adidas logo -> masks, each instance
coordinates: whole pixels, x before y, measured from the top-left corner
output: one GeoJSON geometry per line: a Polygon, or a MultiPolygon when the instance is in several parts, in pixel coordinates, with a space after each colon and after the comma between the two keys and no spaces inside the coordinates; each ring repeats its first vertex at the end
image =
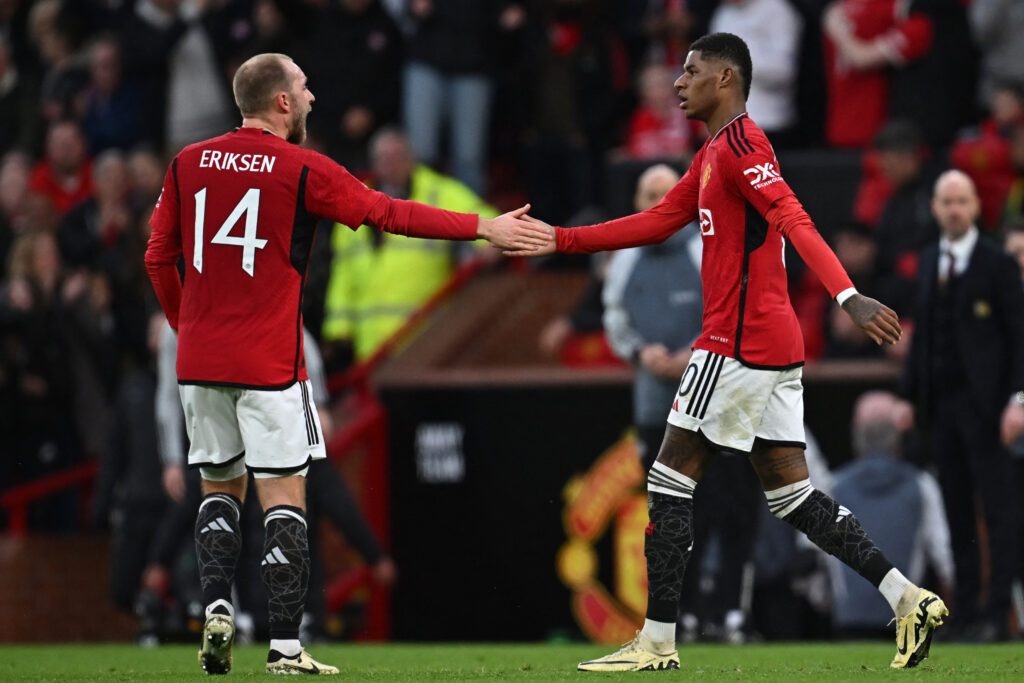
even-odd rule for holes
{"type": "Polygon", "coordinates": [[[266,556],[264,560],[261,562],[261,566],[269,564],[288,564],[289,562],[284,555],[279,546],[275,546],[266,556]]]}
{"type": "Polygon", "coordinates": [[[217,531],[223,531],[232,532],[232,529],[223,517],[219,517],[212,521],[200,530],[201,534],[216,530],[217,531]]]}
{"type": "Polygon", "coordinates": [[[834,523],[838,524],[843,518],[848,516],[852,514],[851,511],[844,506],[840,505],[838,513],[834,523]]]}

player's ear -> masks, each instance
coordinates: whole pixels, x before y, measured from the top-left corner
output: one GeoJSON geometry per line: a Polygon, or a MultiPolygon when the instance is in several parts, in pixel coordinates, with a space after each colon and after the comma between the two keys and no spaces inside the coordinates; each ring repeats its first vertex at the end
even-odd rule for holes
{"type": "Polygon", "coordinates": [[[736,76],[734,68],[730,66],[726,65],[722,69],[719,75],[719,86],[722,88],[726,88],[735,80],[736,76]]]}
{"type": "Polygon", "coordinates": [[[280,109],[285,112],[289,112],[292,105],[291,97],[287,91],[279,91],[275,98],[275,102],[280,109]]]}

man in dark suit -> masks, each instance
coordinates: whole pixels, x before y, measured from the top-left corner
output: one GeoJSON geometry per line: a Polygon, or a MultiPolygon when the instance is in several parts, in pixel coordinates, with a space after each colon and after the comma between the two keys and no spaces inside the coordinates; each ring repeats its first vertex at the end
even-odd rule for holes
{"type": "Polygon", "coordinates": [[[1007,445],[1020,433],[1024,420],[1024,296],[1018,263],[980,236],[976,225],[980,204],[972,181],[960,171],[947,171],[936,181],[931,207],[940,229],[940,240],[921,251],[914,335],[901,386],[902,396],[917,402],[920,420],[928,426],[931,456],[938,471],[950,527],[956,570],[954,599],[963,638],[982,641],[1005,639],[1017,540],[1014,529],[1014,493],[1007,445]],[[988,591],[982,591],[982,567],[985,556],[989,567],[988,591]],[[976,511],[980,508],[987,531],[987,545],[978,527],[976,511]]]}

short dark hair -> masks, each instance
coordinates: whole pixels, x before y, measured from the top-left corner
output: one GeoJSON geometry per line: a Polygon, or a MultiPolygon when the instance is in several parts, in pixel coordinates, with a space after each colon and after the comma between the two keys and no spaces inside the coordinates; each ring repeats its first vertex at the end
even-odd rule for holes
{"type": "Polygon", "coordinates": [[[883,151],[900,152],[908,154],[917,154],[921,152],[925,142],[924,137],[919,126],[914,121],[907,119],[894,119],[885,123],[877,133],[872,143],[872,147],[876,150],[883,151]]]}
{"type": "Polygon", "coordinates": [[[702,59],[717,59],[727,62],[736,68],[741,78],[744,98],[745,101],[749,96],[752,77],[752,62],[748,46],[739,36],[730,33],[720,32],[705,35],[691,44],[690,51],[700,51],[702,59]]]}
{"type": "Polygon", "coordinates": [[[290,92],[291,88],[290,76],[286,68],[286,63],[292,61],[289,56],[278,53],[263,53],[246,60],[237,70],[234,76],[232,85],[235,101],[242,116],[248,116],[268,111],[276,95],[281,91],[290,92]]]}

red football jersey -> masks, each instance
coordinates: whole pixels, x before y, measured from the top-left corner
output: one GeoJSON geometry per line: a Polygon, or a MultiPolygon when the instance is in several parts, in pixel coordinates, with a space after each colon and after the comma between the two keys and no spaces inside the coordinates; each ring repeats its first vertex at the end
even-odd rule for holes
{"type": "Polygon", "coordinates": [[[850,286],[849,278],[815,230],[783,179],[773,149],[760,129],[744,113],[729,123],[703,145],[684,176],[656,207],[640,214],[594,226],[556,231],[559,251],[593,251],[660,242],[698,217],[703,238],[702,279],[704,309],[702,333],[693,347],[735,358],[749,367],[778,369],[800,365],[805,360],[801,331],[789,299],[783,253],[783,231],[791,235],[802,256],[825,283],[833,296],[850,286]],[[769,226],[768,215],[777,220],[769,226]]]}
{"type": "Polygon", "coordinates": [[[169,166],[161,195],[151,219],[152,232],[146,256],[147,267],[170,324],[178,330],[177,372],[180,383],[223,385],[266,389],[283,388],[307,377],[304,363],[301,307],[303,283],[317,220],[324,217],[355,229],[366,221],[387,230],[423,236],[475,239],[477,217],[434,209],[390,198],[363,185],[332,160],[257,128],[240,128],[228,134],[186,147],[169,166]],[[175,265],[182,254],[185,262],[184,282],[179,283],[175,265]]]}

